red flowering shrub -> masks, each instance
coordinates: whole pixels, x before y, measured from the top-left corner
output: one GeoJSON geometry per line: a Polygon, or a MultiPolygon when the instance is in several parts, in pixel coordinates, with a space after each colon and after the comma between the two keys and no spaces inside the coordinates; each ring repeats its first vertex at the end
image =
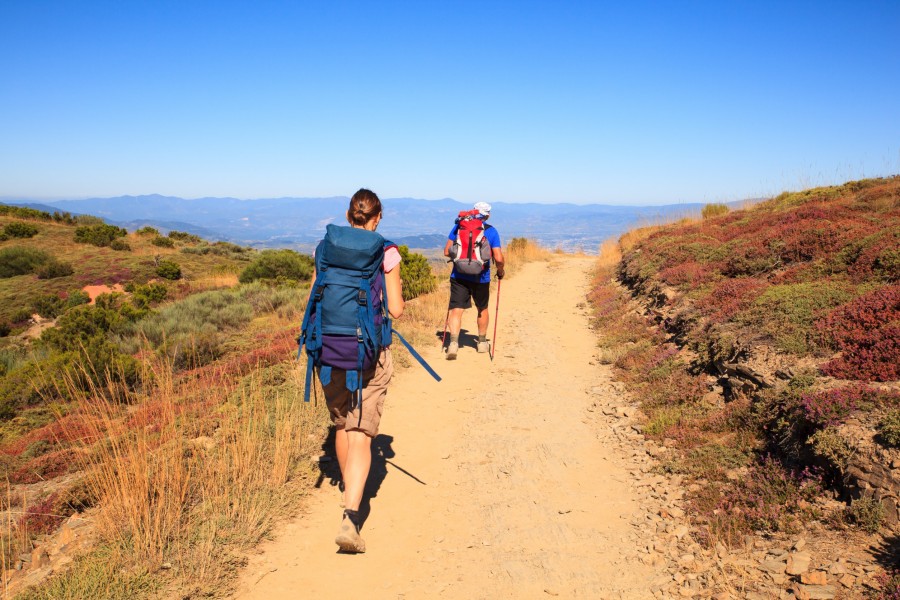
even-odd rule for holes
{"type": "Polygon", "coordinates": [[[824,373],[838,378],[883,381],[892,381],[900,379],[900,285],[892,285],[877,289],[833,310],[824,317],[817,321],[816,326],[822,336],[843,353],[822,367],[824,373]]]}
{"type": "Polygon", "coordinates": [[[691,288],[701,285],[709,280],[711,274],[709,268],[696,262],[687,262],[662,270],[659,274],[659,278],[670,285],[677,286],[684,286],[691,288]]]}
{"type": "Polygon", "coordinates": [[[19,527],[32,535],[53,533],[70,515],[74,514],[74,510],[61,500],[58,494],[54,492],[35,504],[28,506],[19,520],[19,527]]]}
{"type": "MultiPolygon", "coordinates": [[[[877,390],[857,384],[849,386],[824,391],[802,394],[800,402],[805,418],[813,423],[823,426],[837,425],[843,422],[852,412],[865,406],[879,404],[883,397],[877,390]]],[[[884,396],[885,400],[889,396],[884,396]]]]}
{"type": "Polygon", "coordinates": [[[14,483],[30,484],[60,476],[78,468],[77,454],[72,448],[48,453],[33,459],[9,475],[9,482],[14,483]]]}
{"type": "Polygon", "coordinates": [[[738,277],[740,278],[727,279],[717,282],[712,290],[708,295],[697,302],[697,308],[714,322],[721,322],[729,320],[737,314],[751,306],[753,302],[766,287],[766,283],[760,279],[748,277],[738,277]]]}

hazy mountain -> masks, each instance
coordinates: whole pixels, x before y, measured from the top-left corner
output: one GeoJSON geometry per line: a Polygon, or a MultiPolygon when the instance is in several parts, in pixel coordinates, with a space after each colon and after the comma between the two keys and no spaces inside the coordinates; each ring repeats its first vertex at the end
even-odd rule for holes
{"type": "MultiPolygon", "coordinates": [[[[232,198],[207,198],[187,199],[157,195],[69,200],[42,201],[43,209],[94,215],[129,229],[150,225],[165,232],[174,229],[197,234],[206,238],[259,247],[288,247],[306,250],[321,238],[328,223],[344,223],[349,197],[311,198],[282,198],[243,200],[232,198]]],[[[513,237],[529,237],[551,248],[580,249],[594,253],[602,241],[622,233],[633,227],[697,213],[704,204],[698,203],[645,207],[602,205],[549,204],[495,202],[490,221],[507,241],[513,237]]],[[[428,200],[405,198],[383,199],[385,215],[379,231],[391,240],[415,248],[441,246],[458,212],[472,207],[452,199],[428,200]]],[[[26,201],[11,203],[24,205],[26,201]]]]}

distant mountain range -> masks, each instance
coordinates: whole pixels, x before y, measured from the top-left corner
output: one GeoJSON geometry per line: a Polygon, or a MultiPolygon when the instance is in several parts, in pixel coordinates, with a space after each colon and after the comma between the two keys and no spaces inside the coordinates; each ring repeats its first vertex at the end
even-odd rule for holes
{"type": "MultiPolygon", "coordinates": [[[[344,224],[349,197],[256,199],[214,198],[187,199],[158,195],[47,201],[37,203],[10,200],[6,203],[54,211],[93,215],[130,230],[150,225],[165,233],[171,230],[185,231],[212,240],[220,240],[262,248],[291,248],[308,252],[323,235],[326,225],[333,222],[344,224]]],[[[514,203],[497,202],[492,204],[491,222],[501,234],[504,244],[514,237],[528,237],[547,247],[595,253],[602,242],[635,227],[697,214],[702,209],[702,202],[648,207],[601,205],[514,203]]],[[[405,198],[382,199],[385,215],[378,231],[394,242],[418,249],[441,248],[457,214],[472,207],[452,199],[428,200],[405,198]]]]}

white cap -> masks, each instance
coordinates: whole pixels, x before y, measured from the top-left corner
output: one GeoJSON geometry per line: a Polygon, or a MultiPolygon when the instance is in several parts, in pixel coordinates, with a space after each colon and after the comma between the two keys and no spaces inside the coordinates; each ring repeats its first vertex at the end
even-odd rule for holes
{"type": "Polygon", "coordinates": [[[480,215],[488,216],[491,211],[491,204],[484,202],[479,202],[474,205],[474,209],[479,211],[480,215]]]}

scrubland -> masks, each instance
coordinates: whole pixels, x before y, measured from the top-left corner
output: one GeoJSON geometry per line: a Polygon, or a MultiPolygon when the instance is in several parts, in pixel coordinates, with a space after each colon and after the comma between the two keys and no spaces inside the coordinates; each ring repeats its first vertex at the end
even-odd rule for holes
{"type": "Polygon", "coordinates": [[[871,591],[874,597],[898,597],[897,546],[900,385],[900,176],[784,194],[750,208],[731,212],[725,206],[709,206],[702,217],[632,231],[602,248],[592,296],[602,361],[612,365],[640,403],[645,417],[641,431],[670,450],[660,469],[685,477],[696,536],[710,547],[752,545],[754,537],[826,531],[853,546],[875,550],[886,570],[881,591],[871,591]]]}

